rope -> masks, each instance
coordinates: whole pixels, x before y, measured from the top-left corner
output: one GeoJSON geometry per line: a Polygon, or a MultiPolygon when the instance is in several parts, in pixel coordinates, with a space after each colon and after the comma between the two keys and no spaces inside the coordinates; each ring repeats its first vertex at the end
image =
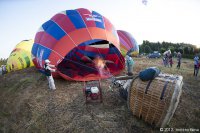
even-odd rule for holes
{"type": "Polygon", "coordinates": [[[147,94],[147,92],[153,80],[150,80],[147,85],[145,90],[145,94],[147,94]]]}
{"type": "Polygon", "coordinates": [[[163,100],[164,95],[168,84],[169,82],[170,81],[166,81],[161,94],[160,99],[161,100],[163,100]]]}

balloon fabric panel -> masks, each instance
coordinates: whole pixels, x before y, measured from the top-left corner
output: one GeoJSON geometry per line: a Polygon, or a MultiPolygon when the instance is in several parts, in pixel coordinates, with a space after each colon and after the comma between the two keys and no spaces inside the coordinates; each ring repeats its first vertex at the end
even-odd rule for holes
{"type": "Polygon", "coordinates": [[[46,59],[50,59],[51,63],[57,66],[58,70],[55,74],[54,72],[53,75],[59,75],[67,80],[74,80],[81,81],[96,80],[102,78],[107,78],[120,73],[124,67],[124,59],[119,50],[119,39],[116,31],[114,27],[109,20],[97,12],[82,8],[72,10],[67,10],[59,13],[52,17],[51,19],[44,23],[36,34],[35,39],[34,45],[32,49],[33,59],[35,66],[41,71],[43,68],[45,58],[46,59]],[[96,67],[94,61],[98,56],[104,60],[109,60],[110,62],[114,62],[117,64],[109,63],[105,65],[106,69],[111,74],[107,75],[100,75],[99,71],[96,67]]]}
{"type": "Polygon", "coordinates": [[[6,65],[7,69],[8,72],[13,71],[19,70],[22,69],[29,67],[34,66],[34,65],[31,59],[31,51],[33,44],[33,40],[24,40],[22,41],[18,44],[16,46],[8,58],[7,63],[6,65]]]}
{"type": "Polygon", "coordinates": [[[136,41],[131,34],[125,31],[121,30],[117,30],[118,36],[119,34],[120,46],[120,50],[123,55],[124,56],[128,54],[129,54],[133,56],[137,56],[139,53],[139,46],[136,41]]]}

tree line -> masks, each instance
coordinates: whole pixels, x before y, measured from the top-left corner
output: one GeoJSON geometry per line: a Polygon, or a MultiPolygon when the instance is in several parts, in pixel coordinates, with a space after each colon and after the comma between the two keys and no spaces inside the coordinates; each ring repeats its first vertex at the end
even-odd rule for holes
{"type": "Polygon", "coordinates": [[[165,41],[161,42],[151,42],[146,40],[145,39],[141,45],[139,45],[140,53],[152,53],[153,51],[157,51],[161,53],[164,53],[165,51],[170,49],[173,55],[174,54],[178,52],[182,52],[181,53],[184,58],[189,58],[193,59],[195,54],[200,54],[200,48],[198,48],[194,45],[185,43],[179,43],[163,42],[165,41]]]}
{"type": "Polygon", "coordinates": [[[3,65],[5,65],[7,61],[7,59],[1,58],[0,59],[0,66],[3,65]]]}

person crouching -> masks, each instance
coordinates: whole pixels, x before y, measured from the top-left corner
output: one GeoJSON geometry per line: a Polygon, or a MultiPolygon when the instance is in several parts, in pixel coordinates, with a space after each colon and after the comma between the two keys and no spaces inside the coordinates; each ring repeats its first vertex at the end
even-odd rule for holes
{"type": "Polygon", "coordinates": [[[53,80],[52,73],[50,72],[54,72],[57,70],[52,68],[55,68],[55,65],[50,64],[50,62],[47,58],[45,61],[44,67],[46,76],[48,81],[49,87],[49,89],[55,90],[56,88],[54,82],[54,78],[53,80]]]}
{"type": "Polygon", "coordinates": [[[125,57],[127,70],[127,74],[128,76],[132,76],[133,74],[134,61],[133,60],[130,54],[127,54],[125,57]]]}

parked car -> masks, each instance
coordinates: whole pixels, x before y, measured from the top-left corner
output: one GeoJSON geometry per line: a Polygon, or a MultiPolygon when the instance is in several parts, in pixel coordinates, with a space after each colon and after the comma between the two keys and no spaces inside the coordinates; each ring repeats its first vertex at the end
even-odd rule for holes
{"type": "Polygon", "coordinates": [[[147,56],[149,58],[160,58],[161,56],[161,54],[157,52],[153,53],[152,53],[147,56]]]}

